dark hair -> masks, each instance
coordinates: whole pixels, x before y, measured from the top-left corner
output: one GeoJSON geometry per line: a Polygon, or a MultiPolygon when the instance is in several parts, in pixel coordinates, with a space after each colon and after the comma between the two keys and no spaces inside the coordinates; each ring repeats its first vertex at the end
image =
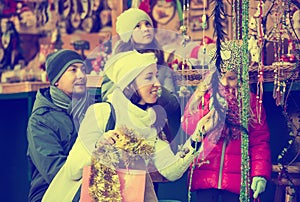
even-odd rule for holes
{"type": "Polygon", "coordinates": [[[141,97],[138,92],[137,89],[137,85],[136,87],[135,81],[131,82],[123,91],[124,95],[134,104],[137,105],[139,101],[140,103],[141,97]]]}
{"type": "Polygon", "coordinates": [[[153,52],[156,56],[158,61],[157,60],[157,64],[163,64],[164,62],[164,54],[161,47],[156,39],[157,38],[154,38],[151,43],[145,45],[143,44],[139,44],[135,43],[132,39],[127,42],[120,41],[116,48],[114,52],[117,53],[130,51],[135,50],[141,53],[153,52]]]}
{"type": "Polygon", "coordinates": [[[244,127],[243,127],[241,123],[235,124],[237,123],[233,123],[230,119],[231,117],[226,113],[227,109],[223,107],[218,98],[217,95],[219,92],[219,88],[220,76],[218,71],[215,71],[212,76],[211,84],[212,86],[212,93],[214,109],[216,110],[219,115],[218,120],[219,124],[221,121],[219,120],[225,120],[225,123],[228,127],[229,131],[229,135],[231,138],[232,134],[232,129],[235,128],[246,133],[248,133],[248,130],[244,127]]]}

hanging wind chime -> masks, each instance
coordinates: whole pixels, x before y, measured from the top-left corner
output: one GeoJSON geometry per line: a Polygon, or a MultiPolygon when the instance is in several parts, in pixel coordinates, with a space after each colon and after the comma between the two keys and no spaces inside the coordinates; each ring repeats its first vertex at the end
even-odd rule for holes
{"type": "Polygon", "coordinates": [[[291,53],[294,47],[294,42],[293,44],[294,38],[292,32],[293,28],[291,26],[290,16],[291,14],[290,6],[291,2],[290,0],[286,1],[281,1],[275,0],[273,4],[273,8],[275,21],[274,26],[271,31],[268,37],[268,40],[272,41],[274,45],[274,61],[272,65],[274,75],[273,80],[274,78],[273,85],[274,83],[273,92],[273,97],[275,100],[277,106],[284,105],[287,98],[286,94],[287,90],[287,80],[292,79],[293,75],[294,77],[293,71],[296,67],[295,59],[291,53]],[[284,50],[284,39],[288,40],[289,46],[287,55],[284,50]]]}

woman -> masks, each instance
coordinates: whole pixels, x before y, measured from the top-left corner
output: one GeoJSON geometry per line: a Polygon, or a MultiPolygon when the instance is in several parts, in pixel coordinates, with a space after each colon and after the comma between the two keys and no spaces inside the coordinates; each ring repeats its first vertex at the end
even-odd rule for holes
{"type": "MultiPolygon", "coordinates": [[[[157,59],[153,53],[140,53],[136,51],[130,51],[123,53],[117,54],[110,58],[106,64],[104,71],[108,78],[114,82],[115,86],[114,90],[108,97],[108,101],[111,103],[112,107],[107,103],[100,103],[92,105],[88,110],[80,127],[78,138],[69,154],[67,161],[54,179],[44,196],[43,201],[67,201],[72,199],[81,184],[82,170],[84,166],[91,164],[91,156],[97,142],[106,140],[112,144],[118,143],[118,126],[125,126],[129,129],[133,129],[139,137],[144,138],[154,147],[154,151],[152,160],[155,169],[146,167],[150,173],[157,171],[163,176],[169,180],[173,181],[181,177],[192,161],[197,154],[195,151],[196,145],[197,133],[188,139],[184,146],[184,155],[181,153],[174,155],[169,144],[165,139],[165,135],[162,129],[167,122],[166,115],[159,105],[156,105],[159,93],[160,84],[157,78],[157,59]],[[105,132],[111,109],[115,111],[115,129],[105,132]]],[[[145,194],[145,201],[157,201],[150,178],[147,178],[145,194]]]]}
{"type": "Polygon", "coordinates": [[[249,138],[249,153],[251,188],[254,192],[253,197],[257,198],[259,194],[263,192],[265,188],[267,180],[270,179],[271,171],[271,161],[269,141],[269,131],[264,110],[258,115],[256,96],[250,92],[250,99],[249,103],[250,107],[249,112],[250,116],[247,130],[241,126],[239,110],[239,105],[237,97],[238,93],[238,69],[241,65],[241,50],[239,45],[232,41],[223,44],[221,53],[223,61],[220,74],[216,71],[207,78],[207,81],[200,84],[185,108],[182,123],[182,127],[185,132],[190,135],[197,133],[202,135],[203,139],[203,150],[200,154],[198,160],[198,166],[194,170],[192,178],[191,190],[196,192],[198,201],[217,202],[221,197],[223,201],[239,201],[239,196],[241,184],[241,131],[247,131],[249,138]]]}
{"type": "MultiPolygon", "coordinates": [[[[179,102],[176,95],[176,89],[175,78],[173,75],[173,71],[165,64],[164,59],[164,55],[162,49],[155,38],[155,33],[153,27],[153,23],[149,15],[145,12],[137,8],[130,8],[122,13],[117,19],[116,26],[116,31],[121,39],[115,44],[112,55],[117,54],[123,52],[135,50],[141,53],[154,52],[157,58],[158,76],[160,82],[162,86],[161,91],[161,95],[159,98],[158,102],[165,110],[170,120],[170,124],[167,129],[171,131],[167,141],[171,142],[173,140],[178,131],[180,124],[181,110],[179,102]]],[[[107,96],[114,89],[113,84],[107,77],[105,74],[102,82],[101,91],[102,99],[104,102],[107,98],[107,96]]]]}

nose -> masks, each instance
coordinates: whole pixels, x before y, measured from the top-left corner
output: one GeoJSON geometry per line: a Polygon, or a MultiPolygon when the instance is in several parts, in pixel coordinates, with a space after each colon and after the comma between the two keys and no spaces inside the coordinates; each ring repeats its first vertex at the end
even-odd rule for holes
{"type": "Polygon", "coordinates": [[[158,78],[155,78],[154,83],[153,85],[159,87],[161,86],[161,84],[158,78]]]}
{"type": "Polygon", "coordinates": [[[227,77],[222,77],[220,80],[221,84],[224,86],[228,86],[228,82],[226,78],[227,77]]]}
{"type": "Polygon", "coordinates": [[[144,31],[148,31],[149,29],[149,28],[146,24],[142,24],[141,26],[141,30],[144,31]]]}
{"type": "Polygon", "coordinates": [[[86,77],[86,75],[84,71],[80,68],[78,68],[77,75],[76,73],[77,78],[82,78],[86,77]]]}

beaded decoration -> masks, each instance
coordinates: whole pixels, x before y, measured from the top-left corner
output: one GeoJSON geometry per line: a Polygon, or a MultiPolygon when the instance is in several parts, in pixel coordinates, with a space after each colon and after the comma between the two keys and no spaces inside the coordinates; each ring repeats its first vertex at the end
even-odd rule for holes
{"type": "MultiPolygon", "coordinates": [[[[232,41],[226,41],[221,44],[221,57],[223,62],[220,67],[221,69],[221,73],[229,71],[232,71],[238,73],[238,68],[241,66],[242,62],[241,58],[242,52],[241,46],[239,41],[235,40],[230,40],[232,41]]],[[[214,58],[213,59],[212,62],[215,62],[214,57],[216,53],[216,47],[209,52],[210,57],[214,58]]]]}

